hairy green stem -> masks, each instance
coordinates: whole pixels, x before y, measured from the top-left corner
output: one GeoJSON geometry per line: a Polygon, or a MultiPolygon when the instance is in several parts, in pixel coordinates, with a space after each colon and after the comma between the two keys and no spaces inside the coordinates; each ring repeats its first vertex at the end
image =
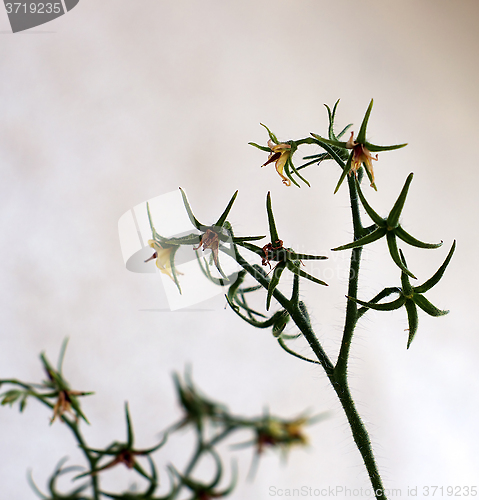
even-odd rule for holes
{"type": "MultiPolygon", "coordinates": [[[[380,475],[375,460],[368,433],[356,408],[350,392],[347,375],[348,362],[353,335],[359,317],[357,303],[353,300],[348,300],[346,308],[346,315],[340,351],[336,365],[332,363],[324,351],[309,322],[301,311],[297,298],[299,290],[297,281],[295,279],[292,299],[288,299],[276,289],[272,292],[274,297],[289,314],[294,322],[306,339],[326,373],[340,401],[349,423],[355,443],[361,455],[366,468],[377,499],[386,500],[380,475]]],[[[348,176],[348,181],[355,241],[364,236],[370,229],[362,227],[355,176],[348,176]]],[[[348,296],[356,299],[357,295],[362,247],[352,249],[350,265],[348,288],[348,296]]],[[[268,291],[269,281],[251,265],[236,251],[233,256],[240,265],[259,283],[268,291]]],[[[360,182],[362,175],[361,170],[357,178],[360,182]]]]}
{"type": "MultiPolygon", "coordinates": [[[[368,433],[356,408],[349,389],[347,369],[351,344],[358,317],[358,308],[355,300],[347,300],[345,323],[340,351],[331,381],[347,417],[352,432],[353,438],[362,457],[377,499],[386,500],[380,475],[376,464],[368,433]]],[[[355,178],[351,175],[348,180],[355,240],[364,236],[365,231],[361,222],[355,178]]],[[[352,249],[351,254],[348,293],[349,297],[356,299],[357,295],[362,247],[352,249]]]]}
{"type": "MultiPolygon", "coordinates": [[[[339,362],[334,366],[323,349],[309,323],[300,309],[299,305],[295,305],[275,288],[273,295],[278,302],[286,309],[295,323],[307,340],[320,363],[323,367],[337,394],[350,425],[354,440],[361,454],[377,499],[387,500],[383,493],[384,489],[381,480],[374,457],[368,433],[357,411],[350,393],[347,378],[347,364],[350,346],[357,319],[357,305],[352,301],[348,301],[347,317],[342,342],[341,350],[344,361],[344,370],[339,362]],[[340,369],[336,371],[339,363],[340,369]],[[353,304],[352,308],[349,304],[353,304]]],[[[356,298],[361,249],[354,249],[351,264],[349,290],[356,298]]],[[[269,283],[267,279],[259,274],[237,251],[235,257],[240,265],[267,290],[269,283]]],[[[359,213],[356,200],[356,207],[359,213]]]]}
{"type": "MultiPolygon", "coordinates": [[[[335,380],[346,379],[347,365],[353,334],[356,326],[358,315],[356,302],[348,299],[346,309],[346,315],[342,341],[337,363],[335,367],[335,380]]],[[[356,179],[352,176],[348,176],[348,182],[351,205],[354,235],[355,240],[363,236],[364,229],[361,222],[356,185],[356,179]]],[[[357,294],[360,265],[362,251],[362,247],[352,249],[350,264],[348,291],[348,296],[357,299],[357,294]]]]}
{"type": "Polygon", "coordinates": [[[347,417],[355,443],[362,457],[372,485],[376,499],[381,500],[388,500],[384,494],[384,489],[378,469],[375,460],[370,441],[369,435],[357,411],[349,389],[347,381],[340,383],[334,381],[333,386],[336,392],[347,417]]]}

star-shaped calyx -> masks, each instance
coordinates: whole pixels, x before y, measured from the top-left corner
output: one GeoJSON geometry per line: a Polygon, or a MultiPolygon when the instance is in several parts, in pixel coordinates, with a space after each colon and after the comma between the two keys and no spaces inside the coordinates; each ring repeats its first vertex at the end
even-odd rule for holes
{"type": "Polygon", "coordinates": [[[48,378],[43,384],[44,387],[54,391],[42,396],[46,398],[54,397],[58,398],[53,407],[53,415],[50,421],[51,425],[57,417],[62,421],[64,414],[69,413],[75,416],[76,420],[82,418],[85,422],[89,424],[88,420],[82,411],[78,399],[79,396],[93,395],[93,392],[77,391],[70,389],[69,385],[63,376],[62,369],[63,361],[68,341],[67,338],[62,345],[59,357],[57,369],[54,369],[43,352],[40,356],[41,360],[48,378]]]}
{"type": "MultiPolygon", "coordinates": [[[[441,316],[446,314],[450,311],[437,309],[423,294],[436,285],[443,275],[451,259],[455,249],[456,244],[455,240],[444,262],[435,274],[428,280],[421,285],[414,287],[410,283],[408,274],[404,270],[401,274],[402,288],[396,288],[386,289],[375,297],[370,302],[366,302],[349,297],[348,298],[360,304],[365,308],[381,311],[389,311],[397,309],[403,306],[406,308],[409,326],[409,333],[407,347],[408,349],[417,331],[418,323],[418,319],[417,306],[431,316],[441,316]],[[387,303],[377,303],[383,298],[393,293],[398,293],[399,297],[395,300],[387,303]]],[[[400,256],[405,268],[406,262],[401,250],[400,256]]],[[[361,308],[358,312],[361,314],[361,308]]]]}
{"type": "Polygon", "coordinates": [[[168,241],[180,244],[197,244],[195,250],[199,250],[202,246],[203,250],[208,249],[212,251],[213,258],[215,265],[222,277],[228,281],[229,279],[224,273],[220,265],[218,255],[221,247],[221,243],[241,243],[247,241],[253,241],[262,239],[266,236],[255,236],[237,237],[233,235],[230,223],[226,220],[237,196],[238,190],[234,193],[226,208],[215,224],[211,226],[205,225],[198,221],[194,215],[188,201],[185,192],[180,188],[186,210],[189,218],[194,227],[203,233],[201,236],[195,235],[190,235],[182,239],[171,239],[168,241]]]}
{"type": "Polygon", "coordinates": [[[261,248],[255,245],[244,242],[239,244],[261,256],[263,266],[268,265],[271,267],[270,261],[278,262],[273,269],[269,284],[266,305],[266,309],[269,310],[271,300],[273,293],[279,282],[284,269],[287,268],[296,275],[310,280],[318,284],[328,286],[325,282],[308,274],[300,268],[301,260],[322,260],[328,258],[324,256],[317,256],[297,253],[290,248],[283,247],[283,241],[279,238],[275,223],[272,207],[270,191],[268,192],[266,204],[270,231],[271,242],[261,248]]]}
{"type": "Polygon", "coordinates": [[[127,428],[127,439],[126,443],[114,442],[104,450],[96,449],[86,448],[89,452],[97,454],[100,459],[104,456],[111,456],[112,460],[100,467],[78,476],[78,478],[88,475],[92,475],[111,468],[119,464],[123,464],[129,469],[134,469],[141,475],[147,479],[151,480],[150,476],[145,472],[136,459],[137,455],[147,457],[165,444],[167,438],[166,434],[158,445],[147,449],[138,450],[134,448],[134,435],[128,408],[128,404],[125,404],[125,412],[127,428]]]}
{"type": "Polygon", "coordinates": [[[415,238],[405,231],[398,222],[405,203],[410,184],[413,178],[413,173],[411,173],[406,180],[405,184],[399,196],[387,218],[380,217],[370,206],[362,193],[359,182],[356,182],[358,193],[363,206],[367,213],[375,224],[370,229],[369,233],[351,243],[334,248],[333,251],[350,249],[360,247],[386,236],[388,246],[390,254],[393,260],[401,270],[414,279],[417,279],[408,269],[400,257],[397,244],[396,237],[413,246],[428,249],[437,248],[442,245],[442,241],[436,244],[423,242],[415,238]]]}
{"type": "Polygon", "coordinates": [[[268,147],[259,145],[253,142],[247,143],[259,149],[270,153],[267,160],[262,166],[262,167],[274,162],[276,170],[285,185],[290,186],[291,182],[300,188],[299,184],[292,175],[292,172],[309,187],[311,187],[309,183],[298,171],[293,163],[292,158],[298,147],[298,144],[294,141],[290,140],[286,142],[280,142],[274,133],[264,124],[260,124],[267,130],[269,136],[268,147]]]}
{"type": "Polygon", "coordinates": [[[406,143],[402,144],[386,146],[381,146],[372,144],[366,140],[366,131],[373,104],[372,98],[364,117],[357,136],[355,140],[353,131],[349,140],[345,142],[335,139],[331,139],[331,133],[329,134],[330,138],[326,139],[314,133],[310,134],[321,143],[333,146],[341,150],[350,151],[346,165],[343,167],[343,171],[334,192],[336,193],[347,175],[356,174],[359,169],[364,166],[372,187],[376,190],[372,160],[377,161],[377,154],[375,158],[371,153],[393,150],[401,148],[407,145],[406,143]]]}
{"type": "Polygon", "coordinates": [[[209,419],[214,422],[220,420],[228,412],[225,406],[210,399],[199,391],[194,384],[189,369],[186,369],[183,382],[176,372],[173,376],[175,387],[180,404],[184,411],[184,417],[179,424],[174,427],[175,430],[185,426],[192,422],[198,430],[202,431],[205,421],[209,419]]]}

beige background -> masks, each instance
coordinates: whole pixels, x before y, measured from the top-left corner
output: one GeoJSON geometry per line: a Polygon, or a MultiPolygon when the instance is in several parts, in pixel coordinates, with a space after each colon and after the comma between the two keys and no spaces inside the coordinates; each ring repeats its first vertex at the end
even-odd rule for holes
{"type": "MultiPolygon", "coordinates": [[[[343,316],[346,255],[331,255],[328,249],[351,240],[346,189],[332,195],[339,173],[332,163],[306,170],[312,188],[285,188],[271,166],[260,170],[266,156],[246,143],[267,141],[259,122],[267,123],[282,139],[305,137],[312,131],[325,134],[327,122],[324,104],[340,99],[339,124],[360,123],[371,96],[376,100],[369,129],[370,141],[385,144],[408,141],[410,146],[396,153],[382,153],[376,166],[378,193],[366,192],[379,213],[386,214],[410,171],[416,173],[402,221],[408,231],[429,241],[445,240],[444,248],[429,251],[407,248],[408,261],[423,282],[442,264],[453,238],[458,240],[457,252],[443,280],[427,297],[452,313],[441,320],[420,314],[420,329],[410,350],[406,352],[405,311],[365,316],[356,334],[350,368],[353,391],[372,438],[387,488],[400,488],[405,499],[408,487],[435,485],[469,486],[479,484],[478,432],[477,222],[478,10],[477,1],[306,1],[172,1],[83,0],[64,17],[25,33],[11,34],[4,9],[0,7],[0,103],[1,303],[0,376],[37,381],[43,376],[37,356],[42,349],[55,361],[63,337],[71,337],[64,370],[74,388],[97,391],[83,406],[93,425],[84,432],[94,447],[124,438],[123,403],[128,399],[140,448],[153,443],[157,432],[179,416],[169,374],[191,362],[198,385],[238,413],[259,414],[264,407],[290,417],[309,407],[315,412],[333,410],[332,418],[310,429],[310,448],[293,450],[287,468],[274,453],[265,454],[255,483],[241,483],[232,498],[270,499],[268,488],[368,487],[368,480],[343,415],[322,371],[292,358],[278,348],[269,331],[254,331],[239,321],[218,296],[200,312],[145,312],[166,307],[159,277],[129,273],[123,265],[116,228],[121,215],[139,202],[184,187],[199,219],[212,224],[237,188],[240,192],[230,218],[238,234],[258,234],[266,231],[265,194],[270,189],[280,232],[287,245],[332,256],[317,273],[332,272],[329,290],[306,285],[303,290],[321,340],[334,359],[339,346],[343,316]]],[[[4,407],[0,413],[0,499],[34,499],[24,475],[29,467],[41,488],[59,459],[67,454],[74,462],[80,455],[66,429],[58,423],[48,427],[49,413],[32,401],[23,415],[4,407]]],[[[366,299],[399,279],[383,241],[368,248],[360,294],[366,299]]],[[[161,451],[159,463],[185,461],[187,436],[161,451]]],[[[105,474],[105,488],[130,483],[121,470],[105,474]]],[[[246,476],[252,450],[238,453],[241,478],[246,476]]]]}

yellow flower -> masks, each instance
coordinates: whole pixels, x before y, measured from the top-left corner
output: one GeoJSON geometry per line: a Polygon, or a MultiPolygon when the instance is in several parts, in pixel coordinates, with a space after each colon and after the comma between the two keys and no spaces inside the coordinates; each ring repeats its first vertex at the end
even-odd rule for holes
{"type": "Polygon", "coordinates": [[[364,163],[370,175],[371,187],[374,187],[374,173],[371,160],[378,161],[378,154],[375,158],[368,149],[362,144],[354,142],[353,137],[354,133],[351,131],[351,138],[347,141],[346,146],[349,149],[353,149],[353,155],[350,173],[354,172],[356,176],[356,174],[359,169],[362,165],[364,163]]]}
{"type": "MultiPolygon", "coordinates": [[[[148,259],[144,262],[147,262],[153,259],[156,259],[156,265],[159,270],[163,273],[168,275],[174,282],[175,280],[171,268],[171,262],[170,258],[171,254],[175,247],[171,247],[165,248],[160,245],[157,241],[153,240],[149,240],[148,245],[155,250],[154,254],[148,259]]],[[[180,273],[177,271],[178,274],[182,274],[180,273]]]]}
{"type": "Polygon", "coordinates": [[[290,156],[291,145],[284,143],[275,144],[271,139],[268,142],[268,146],[272,152],[269,156],[267,162],[261,166],[265,166],[275,161],[275,166],[276,170],[282,179],[282,181],[285,185],[290,186],[291,182],[288,178],[283,175],[284,167],[290,156]]]}

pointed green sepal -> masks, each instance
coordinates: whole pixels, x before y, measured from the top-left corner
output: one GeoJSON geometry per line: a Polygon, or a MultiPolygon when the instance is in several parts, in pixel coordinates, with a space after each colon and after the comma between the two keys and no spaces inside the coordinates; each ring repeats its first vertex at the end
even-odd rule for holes
{"type": "Polygon", "coordinates": [[[272,245],[273,244],[279,240],[272,209],[271,197],[270,192],[268,192],[267,197],[267,201],[266,205],[269,225],[271,241],[272,245]]]}
{"type": "Polygon", "coordinates": [[[383,303],[365,302],[358,299],[352,298],[354,297],[346,296],[349,300],[356,302],[366,308],[375,310],[380,311],[390,311],[398,309],[405,304],[406,299],[401,295],[400,297],[393,301],[387,303],[383,303]]]}
{"type": "MultiPolygon", "coordinates": [[[[380,292],[372,299],[366,304],[375,304],[384,298],[385,298],[394,293],[398,293],[399,294],[401,293],[401,289],[397,287],[389,287],[384,289],[380,292]]],[[[362,316],[369,308],[370,307],[365,307],[363,306],[362,308],[358,309],[358,318],[362,316]]],[[[351,298],[351,300],[355,300],[353,299],[351,298]]]]}
{"type": "Polygon", "coordinates": [[[391,256],[393,260],[400,269],[409,276],[414,279],[417,279],[415,275],[405,266],[400,257],[394,232],[385,230],[387,231],[386,237],[389,250],[391,256]]]}
{"type": "MultiPolygon", "coordinates": [[[[403,271],[401,274],[402,293],[407,297],[412,297],[414,293],[414,289],[411,284],[409,278],[408,274],[403,271]]],[[[399,250],[400,256],[401,261],[407,269],[407,263],[404,256],[402,250],[399,250]]]]}
{"type": "Polygon", "coordinates": [[[237,190],[232,197],[223,213],[218,220],[215,225],[215,226],[219,227],[223,226],[230,211],[238,194],[238,190],[237,190]]]}
{"type": "Polygon", "coordinates": [[[311,159],[312,160],[304,164],[297,168],[297,170],[301,170],[313,164],[317,163],[318,165],[323,161],[329,159],[331,159],[331,156],[327,153],[321,153],[323,154],[314,155],[307,157],[303,157],[303,160],[307,159],[311,159]]]}
{"type": "Polygon", "coordinates": [[[62,343],[57,363],[57,371],[62,377],[62,370],[64,358],[69,339],[67,336],[62,343]]]}
{"type": "MultiPolygon", "coordinates": [[[[293,171],[308,187],[311,187],[310,183],[301,175],[295,167],[291,159],[292,156],[294,152],[292,147],[292,149],[291,152],[287,160],[286,164],[290,166],[293,171]]],[[[293,181],[292,177],[291,180],[293,181]]]]}
{"type": "Polygon", "coordinates": [[[423,242],[415,238],[405,231],[401,226],[397,226],[394,231],[397,237],[398,237],[410,245],[420,248],[430,249],[439,248],[443,244],[442,240],[439,244],[429,243],[423,242]]]}
{"type": "Polygon", "coordinates": [[[347,142],[327,139],[317,134],[311,132],[310,134],[316,139],[321,142],[343,149],[348,149],[347,146],[347,142]]]}
{"type": "Polygon", "coordinates": [[[337,140],[342,137],[347,130],[353,125],[349,123],[337,136],[334,132],[334,124],[336,112],[340,100],[338,99],[334,105],[333,109],[331,110],[328,105],[324,104],[327,109],[328,113],[329,124],[328,131],[328,136],[330,140],[337,140]]]}
{"type": "Polygon", "coordinates": [[[289,354],[302,360],[308,362],[315,364],[321,364],[320,362],[316,360],[312,360],[301,355],[302,354],[297,353],[291,349],[286,345],[284,341],[284,337],[281,336],[277,339],[280,346],[281,347],[289,354]]]}
{"type": "MultiPolygon", "coordinates": [[[[112,456],[117,454],[118,443],[116,442],[112,444],[105,450],[100,449],[90,448],[85,446],[79,445],[79,447],[88,452],[98,454],[100,458],[101,457],[106,456],[112,456]]],[[[90,471],[75,477],[82,477],[90,474],[92,472],[90,471]]]]}
{"type": "Polygon", "coordinates": [[[408,193],[409,187],[413,178],[413,173],[410,173],[398,198],[389,215],[387,219],[387,223],[390,228],[396,228],[398,225],[400,216],[403,209],[406,198],[408,193]]]}
{"type": "Polygon", "coordinates": [[[426,313],[431,316],[437,317],[445,315],[450,312],[447,310],[440,310],[421,294],[415,293],[412,300],[426,313]]]}
{"type": "MultiPolygon", "coordinates": [[[[327,151],[327,154],[317,155],[318,157],[317,162],[320,157],[322,162],[323,159],[327,159],[328,155],[344,170],[344,169],[346,165],[342,158],[337,153],[332,146],[318,139],[318,143],[321,147],[327,151]],[[322,156],[327,155],[324,157],[322,156]]],[[[308,157],[303,158],[307,160],[308,157]]],[[[301,168],[305,167],[303,165],[301,168]]],[[[319,139],[319,136],[315,136],[318,137],[319,139]]]]}
{"type": "Polygon", "coordinates": [[[261,248],[256,245],[249,243],[246,241],[235,241],[238,245],[257,254],[258,255],[263,258],[265,255],[265,253],[262,248],[261,248]]]}
{"type": "MultiPolygon", "coordinates": [[[[269,128],[265,125],[261,123],[259,124],[264,127],[267,131],[270,139],[276,144],[279,144],[279,142],[277,138],[274,133],[271,132],[269,128]]],[[[269,148],[267,149],[270,151],[271,151],[269,148]]]]}
{"type": "Polygon", "coordinates": [[[353,126],[353,123],[351,123],[347,125],[341,130],[342,131],[338,133],[336,137],[339,139],[340,138],[353,126]]]}
{"type": "Polygon", "coordinates": [[[292,164],[290,161],[290,157],[289,157],[284,165],[284,172],[289,180],[298,187],[301,187],[299,183],[293,178],[291,173],[290,166],[292,166],[292,164]]]}
{"type": "Polygon", "coordinates": [[[442,277],[450,261],[455,250],[456,245],[456,241],[454,240],[453,244],[444,262],[435,274],[431,278],[421,285],[415,288],[416,293],[424,293],[430,289],[436,284],[437,284],[442,277]]]}
{"type": "MultiPolygon", "coordinates": [[[[77,416],[82,418],[89,426],[91,424],[90,423],[82,411],[76,397],[70,394],[70,402],[71,406],[77,415],[77,416]]],[[[90,395],[95,393],[91,392],[89,393],[82,393],[82,395],[90,395]]],[[[62,414],[62,418],[64,418],[63,416],[62,414]]]]}
{"type": "Polygon", "coordinates": [[[407,313],[408,318],[409,332],[407,346],[408,350],[412,342],[417,331],[418,325],[418,318],[417,309],[415,303],[411,300],[406,300],[405,305],[407,313]]]}
{"type": "Polygon", "coordinates": [[[325,256],[317,256],[305,254],[299,254],[292,251],[287,250],[287,255],[288,259],[295,260],[325,260],[329,258],[325,256]]]}
{"type": "Polygon", "coordinates": [[[247,241],[257,241],[266,238],[266,235],[261,235],[263,236],[255,236],[237,237],[233,237],[233,242],[235,243],[239,243],[247,241]]]}
{"type": "Polygon", "coordinates": [[[364,142],[363,145],[364,143],[365,148],[369,150],[371,152],[381,152],[395,150],[402,148],[408,145],[408,143],[404,143],[395,145],[385,146],[374,145],[368,142],[364,142]]]}
{"type": "Polygon", "coordinates": [[[152,217],[150,211],[149,203],[148,202],[146,203],[147,209],[147,213],[153,239],[162,244],[168,243],[168,238],[165,238],[158,234],[153,224],[152,217]]]}
{"type": "Polygon", "coordinates": [[[147,201],[146,205],[147,209],[147,213],[150,226],[153,236],[156,240],[155,235],[156,231],[153,224],[151,215],[150,211],[149,204],[147,201]]]}
{"type": "Polygon", "coordinates": [[[224,273],[220,264],[219,258],[217,259],[214,258],[214,254],[212,252],[211,257],[211,258],[214,263],[216,268],[224,280],[228,282],[230,281],[229,277],[224,273]]]}
{"type": "Polygon", "coordinates": [[[349,156],[346,164],[343,170],[339,180],[334,191],[334,194],[336,194],[344,180],[348,174],[351,170],[353,154],[353,150],[349,156]]]}
{"type": "Polygon", "coordinates": [[[267,297],[266,306],[266,310],[269,310],[270,305],[272,296],[275,289],[279,283],[282,273],[286,266],[286,261],[280,261],[275,267],[272,272],[272,276],[269,283],[267,297]]]}
{"type": "Polygon", "coordinates": [[[134,440],[134,435],[129,412],[129,407],[127,402],[125,402],[125,415],[127,427],[127,446],[128,448],[132,448],[134,440]]]}
{"type": "Polygon", "coordinates": [[[143,449],[136,453],[146,456],[156,451],[166,444],[168,438],[168,434],[164,434],[164,435],[160,442],[156,445],[152,447],[147,449],[143,449]]]}
{"type": "Polygon", "coordinates": [[[182,196],[185,208],[187,212],[189,218],[191,222],[198,230],[202,230],[204,226],[196,219],[192,211],[188,201],[185,193],[180,186],[179,190],[180,189],[182,196]]]}
{"type": "Polygon", "coordinates": [[[322,285],[327,286],[329,285],[325,282],[307,273],[294,264],[293,262],[288,260],[286,263],[287,266],[290,271],[296,274],[313,282],[322,285]]]}
{"type": "Polygon", "coordinates": [[[265,152],[271,152],[271,149],[268,147],[259,145],[253,142],[249,142],[248,145],[251,145],[265,152]]]}
{"type": "MultiPolygon", "coordinates": [[[[356,181],[356,185],[359,197],[364,208],[366,212],[374,223],[380,227],[386,226],[386,220],[378,215],[376,211],[374,211],[367,201],[362,192],[359,181],[356,181]]],[[[366,169],[367,173],[369,171],[366,169]]]]}
{"type": "Polygon", "coordinates": [[[360,127],[360,129],[355,142],[359,144],[364,144],[366,141],[366,131],[369,119],[373,105],[373,99],[371,99],[371,100],[364,117],[360,127]]]}
{"type": "Polygon", "coordinates": [[[41,360],[48,377],[52,379],[52,383],[48,382],[50,387],[55,387],[61,389],[68,389],[68,387],[65,383],[63,379],[53,368],[43,352],[39,355],[41,360]]]}
{"type": "Polygon", "coordinates": [[[334,121],[337,107],[339,103],[339,98],[334,105],[333,110],[331,110],[329,106],[326,104],[324,104],[328,112],[329,123],[328,132],[328,136],[330,140],[337,140],[337,138],[334,133],[334,121]]]}
{"type": "Polygon", "coordinates": [[[363,162],[363,166],[365,170],[367,175],[370,182],[370,187],[372,187],[376,192],[377,190],[377,188],[374,181],[372,172],[370,170],[367,166],[366,163],[363,162]]]}
{"type": "Polygon", "coordinates": [[[163,248],[167,248],[166,244],[170,246],[193,245],[198,245],[201,240],[201,235],[196,234],[192,233],[191,234],[180,237],[164,238],[160,236],[156,233],[157,238],[155,238],[160,244],[163,248]]]}
{"type": "Polygon", "coordinates": [[[150,480],[150,478],[146,472],[140,465],[137,461],[134,461],[133,468],[135,470],[142,476],[146,479],[149,480],[150,480]]]}
{"type": "Polygon", "coordinates": [[[180,294],[181,295],[182,295],[182,291],[180,286],[176,269],[174,259],[175,259],[175,255],[179,247],[173,248],[170,254],[170,268],[172,273],[173,279],[177,287],[180,294]]]}
{"type": "Polygon", "coordinates": [[[382,227],[378,227],[373,231],[369,233],[363,237],[348,244],[337,247],[332,249],[332,251],[346,250],[349,249],[360,247],[375,241],[382,237],[388,232],[386,228],[382,227]]]}

